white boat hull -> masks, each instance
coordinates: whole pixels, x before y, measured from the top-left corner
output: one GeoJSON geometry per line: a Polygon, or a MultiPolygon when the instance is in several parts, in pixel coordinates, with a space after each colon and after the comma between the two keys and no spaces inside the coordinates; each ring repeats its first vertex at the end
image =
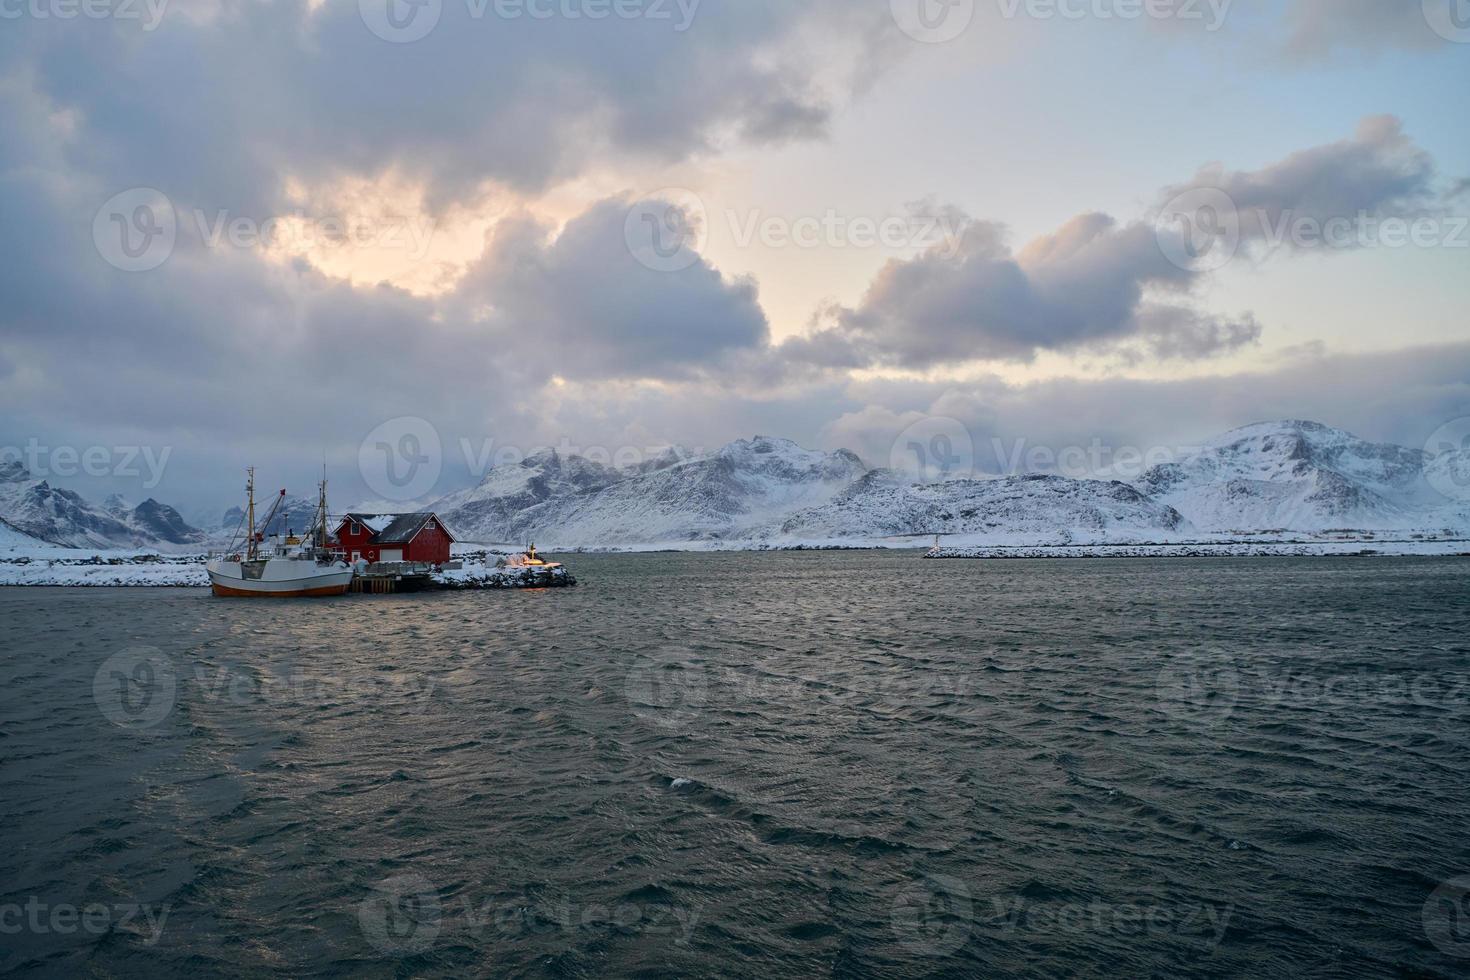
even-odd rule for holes
{"type": "Polygon", "coordinates": [[[210,561],[206,566],[215,596],[250,598],[295,598],[337,596],[345,594],[350,588],[354,574],[351,567],[344,565],[321,566],[314,561],[274,558],[253,563],[247,563],[218,560],[210,561]]]}

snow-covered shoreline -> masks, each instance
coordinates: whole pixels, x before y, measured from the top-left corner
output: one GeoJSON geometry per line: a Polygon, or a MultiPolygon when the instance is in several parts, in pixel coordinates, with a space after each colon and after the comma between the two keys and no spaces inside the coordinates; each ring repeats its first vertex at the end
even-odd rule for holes
{"type": "Polygon", "coordinates": [[[1126,544],[1029,546],[1005,545],[933,549],[924,556],[928,559],[1003,560],[1008,559],[1175,558],[1436,557],[1470,557],[1470,539],[1430,541],[1425,540],[1289,541],[1245,541],[1154,544],[1126,544]]]}
{"type": "MultiPolygon", "coordinates": [[[[934,549],[930,539],[919,536],[664,542],[560,550],[567,554],[751,553],[766,552],[880,550],[922,552],[930,559],[1028,559],[1258,557],[1470,557],[1470,536],[1414,531],[1391,532],[1365,531],[1308,534],[1191,536],[1162,540],[1120,536],[1103,541],[1075,532],[1059,532],[1045,540],[1023,535],[949,535],[934,549]]],[[[140,551],[101,551],[48,547],[0,548],[0,587],[105,587],[208,588],[203,555],[163,555],[140,551]]],[[[499,552],[461,543],[454,550],[463,568],[435,575],[435,586],[449,591],[552,588],[576,585],[576,579],[565,569],[498,569],[499,552]]]]}
{"type": "MultiPolygon", "coordinates": [[[[104,552],[58,548],[30,548],[0,551],[0,587],[208,588],[210,583],[204,566],[206,555],[177,556],[130,552],[104,552]]],[[[501,569],[494,566],[498,555],[482,553],[463,560],[463,568],[434,576],[435,587],[448,591],[550,588],[576,585],[576,581],[567,570],[501,569]]]]}

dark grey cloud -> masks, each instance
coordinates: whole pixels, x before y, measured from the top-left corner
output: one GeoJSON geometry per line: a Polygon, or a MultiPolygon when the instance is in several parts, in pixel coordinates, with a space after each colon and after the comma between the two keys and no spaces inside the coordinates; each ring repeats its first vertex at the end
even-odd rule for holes
{"type": "Polygon", "coordinates": [[[1205,167],[1189,182],[1166,189],[1160,197],[1166,201],[1199,192],[1224,191],[1238,215],[1241,240],[1248,250],[1280,244],[1288,248],[1303,247],[1291,234],[1283,235],[1283,222],[1303,219],[1322,225],[1332,221],[1347,221],[1355,227],[1366,218],[1413,218],[1440,212],[1456,190],[1440,184],[1433,159],[1405,133],[1401,119],[1381,114],[1364,118],[1351,138],[1297,152],[1276,163],[1255,171],[1230,171],[1218,163],[1205,167]]]}
{"type": "Polygon", "coordinates": [[[242,458],[314,470],[323,452],[349,466],[358,440],[378,422],[399,415],[423,415],[446,433],[534,436],[543,426],[550,374],[615,379],[675,377],[720,360],[760,361],[768,330],[752,282],[727,280],[701,259],[678,273],[659,273],[634,264],[624,240],[622,203],[608,202],[573,220],[558,238],[519,222],[504,227],[461,290],[431,301],[390,287],[357,288],[298,263],[282,267],[253,249],[205,247],[187,214],[266,217],[290,212],[287,177],[308,183],[390,174],[423,184],[433,206],[477,198],[486,180],[535,191],[606,165],[675,162],[738,142],[779,143],[822,136],[833,102],[848,95],[820,87],[825,55],[792,44],[802,31],[862,41],[888,11],[839,1],[659,3],[672,19],[498,17],[494,5],[445,0],[437,27],[415,44],[391,44],[372,34],[355,3],[170,3],[152,31],[135,21],[20,17],[0,31],[0,210],[0,351],[3,442],[148,442],[172,446],[184,486],[234,486],[242,458]],[[180,215],[178,241],[169,259],[151,273],[126,274],[103,261],[92,241],[92,221],[104,200],[135,186],[160,189],[180,215]]]}
{"type": "Polygon", "coordinates": [[[1272,246],[1308,247],[1308,240],[1291,231],[1302,218],[1321,226],[1336,219],[1351,229],[1387,217],[1414,218],[1437,211],[1446,199],[1430,157],[1404,134],[1399,119],[1372,116],[1347,140],[1305,150],[1257,171],[1230,171],[1218,165],[1203,169],[1189,182],[1163,190],[1155,214],[1123,225],[1107,214],[1084,213],[1015,252],[1005,243],[1005,229],[989,222],[972,221],[957,252],[934,248],[910,260],[889,262],[855,308],[836,310],[832,323],[782,348],[788,356],[834,367],[862,364],[917,368],[982,359],[1029,360],[1039,352],[1118,349],[1123,355],[1196,360],[1234,351],[1259,339],[1263,328],[1249,313],[1226,319],[1179,302],[1212,269],[1183,248],[1198,238],[1214,248],[1241,250],[1246,256],[1272,246]],[[1189,222],[1176,228],[1165,219],[1177,206],[1186,209],[1189,222]]]}
{"type": "Polygon", "coordinates": [[[314,182],[344,174],[373,175],[391,171],[424,181],[436,203],[466,198],[486,179],[535,189],[614,159],[667,162],[716,148],[732,133],[755,143],[821,136],[838,92],[822,91],[814,78],[826,65],[810,52],[798,58],[788,48],[793,34],[817,22],[831,36],[861,38],[887,11],[828,0],[800,4],[723,0],[635,5],[666,16],[538,17],[526,12],[498,17],[496,1],[444,0],[434,30],[413,43],[389,43],[370,31],[356,2],[330,2],[312,11],[304,0],[276,3],[227,3],[189,9],[172,3],[151,32],[136,23],[23,18],[8,21],[0,49],[4,73],[58,110],[72,112],[78,129],[66,150],[71,165],[117,186],[157,186],[178,203],[256,213],[276,204],[285,172],[314,182]]]}

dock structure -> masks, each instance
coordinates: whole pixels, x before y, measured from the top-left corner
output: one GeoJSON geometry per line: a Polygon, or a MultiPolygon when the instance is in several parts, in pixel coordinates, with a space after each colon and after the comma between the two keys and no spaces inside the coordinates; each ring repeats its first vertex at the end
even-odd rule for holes
{"type": "Polygon", "coordinates": [[[433,585],[432,575],[437,571],[459,569],[460,562],[437,564],[417,562],[378,562],[359,566],[350,588],[351,593],[382,595],[424,591],[433,585]]]}

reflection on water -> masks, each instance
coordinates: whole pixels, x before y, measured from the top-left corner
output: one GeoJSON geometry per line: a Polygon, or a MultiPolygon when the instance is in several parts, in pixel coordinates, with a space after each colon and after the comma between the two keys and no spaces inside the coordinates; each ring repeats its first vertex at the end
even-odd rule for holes
{"type": "Polygon", "coordinates": [[[0,595],[8,639],[0,669],[0,804],[8,844],[0,853],[0,968],[55,974],[677,975],[1387,975],[1406,970],[1455,976],[1470,967],[1466,836],[1470,605],[1462,562],[1398,560],[935,563],[900,554],[579,557],[577,590],[363,598],[275,605],[214,600],[201,592],[10,590],[0,595]]]}

